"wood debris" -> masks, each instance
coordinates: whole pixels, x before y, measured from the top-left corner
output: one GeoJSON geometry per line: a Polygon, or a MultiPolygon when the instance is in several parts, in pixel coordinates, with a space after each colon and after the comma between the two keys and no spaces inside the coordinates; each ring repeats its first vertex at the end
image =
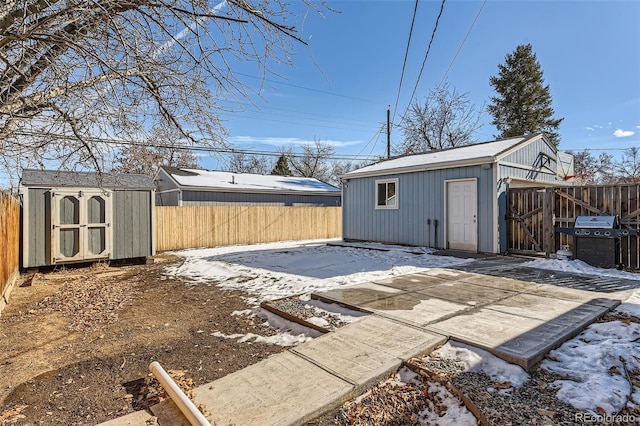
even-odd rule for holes
{"type": "Polygon", "coordinates": [[[83,279],[74,279],[66,281],[55,293],[42,299],[27,310],[27,315],[35,315],[46,312],[59,312],[69,320],[68,328],[74,331],[90,331],[118,321],[118,312],[123,308],[131,304],[131,293],[138,284],[138,279],[134,277],[127,279],[117,279],[110,277],[83,276],[83,279]]]}

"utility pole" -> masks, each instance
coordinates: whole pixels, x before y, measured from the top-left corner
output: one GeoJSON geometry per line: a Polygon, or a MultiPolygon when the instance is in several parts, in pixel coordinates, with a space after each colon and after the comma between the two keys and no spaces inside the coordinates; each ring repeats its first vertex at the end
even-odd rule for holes
{"type": "Polygon", "coordinates": [[[390,106],[389,104],[387,111],[387,157],[389,160],[390,156],[390,138],[391,134],[390,121],[390,106]]]}

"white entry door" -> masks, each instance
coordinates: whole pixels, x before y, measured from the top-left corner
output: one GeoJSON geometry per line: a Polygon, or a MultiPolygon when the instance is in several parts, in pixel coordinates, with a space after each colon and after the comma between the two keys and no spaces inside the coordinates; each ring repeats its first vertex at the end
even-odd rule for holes
{"type": "Polygon", "coordinates": [[[105,191],[90,191],[80,190],[76,191],[65,190],[51,192],[51,216],[52,238],[51,263],[79,261],[108,258],[110,253],[111,239],[111,232],[110,221],[111,217],[110,194],[105,191]]]}
{"type": "Polygon", "coordinates": [[[447,210],[446,221],[446,230],[447,248],[469,251],[477,251],[477,183],[476,179],[466,179],[446,182],[446,189],[445,193],[447,210]]]}

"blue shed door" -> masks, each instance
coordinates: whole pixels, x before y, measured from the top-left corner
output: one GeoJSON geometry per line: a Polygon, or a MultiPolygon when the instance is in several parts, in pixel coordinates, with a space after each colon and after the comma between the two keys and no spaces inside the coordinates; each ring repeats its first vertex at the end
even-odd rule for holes
{"type": "Polygon", "coordinates": [[[109,258],[111,243],[111,229],[110,225],[111,215],[110,193],[106,191],[85,190],[69,191],[51,191],[51,219],[52,235],[51,264],[57,263],[109,258]]]}

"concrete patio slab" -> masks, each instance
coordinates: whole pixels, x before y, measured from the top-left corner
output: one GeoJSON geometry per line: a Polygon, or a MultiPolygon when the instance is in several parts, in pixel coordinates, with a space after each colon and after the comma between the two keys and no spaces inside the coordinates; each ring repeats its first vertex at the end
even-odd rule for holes
{"type": "Polygon", "coordinates": [[[419,326],[424,326],[434,321],[463,311],[470,308],[468,304],[456,303],[415,292],[390,296],[387,298],[365,303],[359,306],[365,309],[387,317],[393,318],[419,326]]]}
{"type": "Polygon", "coordinates": [[[290,351],[298,354],[327,370],[351,382],[362,391],[386,377],[400,366],[402,361],[431,352],[437,346],[447,341],[445,336],[426,331],[375,315],[371,315],[342,328],[338,332],[330,333],[296,347],[290,351]]]}
{"type": "Polygon", "coordinates": [[[449,269],[435,268],[424,272],[422,274],[433,277],[445,279],[452,281],[458,281],[511,291],[519,292],[531,290],[533,286],[537,286],[537,284],[515,280],[513,279],[500,277],[484,275],[476,273],[449,269]]]}
{"type": "Polygon", "coordinates": [[[527,318],[531,318],[545,321],[549,321],[571,311],[582,304],[580,303],[562,299],[555,299],[529,294],[520,294],[488,305],[485,308],[515,315],[527,318]]]}
{"type": "Polygon", "coordinates": [[[386,286],[380,285],[373,283],[363,283],[361,284],[353,285],[326,291],[317,294],[322,299],[328,299],[336,302],[355,306],[359,306],[367,302],[385,299],[391,295],[404,293],[404,291],[386,286]]]}
{"type": "MultiPolygon", "coordinates": [[[[285,352],[274,356],[208,384],[194,389],[193,403],[205,406],[210,413],[205,416],[213,424],[232,424],[250,426],[302,424],[335,407],[355,394],[354,385],[324,370],[308,360],[289,352],[285,352]]],[[[167,407],[152,407],[152,411],[158,416],[158,422],[162,425],[173,425],[177,418],[167,418],[167,407]]]]}
{"type": "Polygon", "coordinates": [[[624,299],[626,298],[624,294],[606,294],[606,298],[604,294],[598,294],[591,291],[561,287],[548,284],[539,284],[537,287],[530,289],[527,293],[545,297],[568,300],[583,303],[589,302],[601,304],[603,306],[613,307],[617,305],[616,302],[619,299],[624,299]]]}
{"type": "Polygon", "coordinates": [[[471,306],[475,306],[482,305],[497,301],[518,294],[515,292],[492,287],[477,285],[462,281],[450,281],[441,285],[429,287],[418,291],[418,293],[433,297],[471,306]]]}
{"type": "Polygon", "coordinates": [[[147,426],[149,425],[148,421],[152,421],[153,415],[147,411],[141,410],[129,414],[109,421],[98,424],[98,426],[147,426]]]}
{"type": "Polygon", "coordinates": [[[374,283],[390,287],[409,292],[411,292],[427,288],[433,286],[444,284],[449,282],[448,280],[424,275],[425,274],[412,274],[410,275],[400,276],[387,279],[374,281],[374,283]]]}

